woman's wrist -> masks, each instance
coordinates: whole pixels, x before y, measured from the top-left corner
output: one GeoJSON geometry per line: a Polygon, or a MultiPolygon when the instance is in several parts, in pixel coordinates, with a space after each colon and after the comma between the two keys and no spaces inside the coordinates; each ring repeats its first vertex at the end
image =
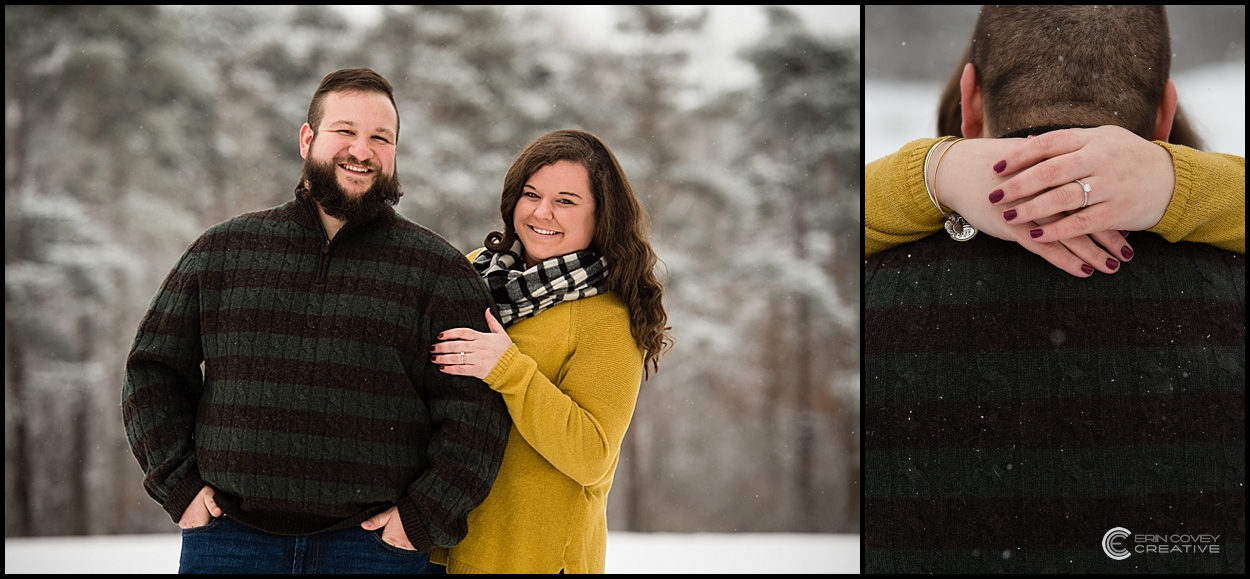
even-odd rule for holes
{"type": "MultiPolygon", "coordinates": [[[[950,144],[951,150],[946,151],[941,163],[935,169],[932,181],[935,193],[942,205],[966,217],[968,213],[979,214],[969,203],[983,202],[989,204],[986,193],[1007,179],[992,170],[993,164],[999,160],[1005,152],[1018,145],[1023,139],[987,139],[966,139],[958,141],[958,146],[950,144]]],[[[940,149],[937,154],[944,153],[940,149]]]]}

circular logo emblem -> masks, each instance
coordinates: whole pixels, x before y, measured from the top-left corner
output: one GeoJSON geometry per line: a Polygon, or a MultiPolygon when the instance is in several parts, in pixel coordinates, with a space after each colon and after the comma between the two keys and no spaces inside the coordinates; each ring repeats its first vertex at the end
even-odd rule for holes
{"type": "Polygon", "coordinates": [[[1115,560],[1123,560],[1130,556],[1130,551],[1119,546],[1117,542],[1128,537],[1131,533],[1127,529],[1120,527],[1116,527],[1109,530],[1104,536],[1102,542],[1102,548],[1107,556],[1115,560]]]}

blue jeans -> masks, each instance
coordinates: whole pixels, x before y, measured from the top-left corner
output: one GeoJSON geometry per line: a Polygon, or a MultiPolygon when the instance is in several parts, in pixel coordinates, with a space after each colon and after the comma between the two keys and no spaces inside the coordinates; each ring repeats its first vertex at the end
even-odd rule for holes
{"type": "Polygon", "coordinates": [[[203,527],[182,530],[182,547],[179,573],[242,573],[279,574],[352,573],[429,573],[429,553],[404,550],[385,543],[381,538],[381,531],[367,531],[358,527],[297,537],[272,534],[252,528],[227,517],[220,517],[203,527]]]}

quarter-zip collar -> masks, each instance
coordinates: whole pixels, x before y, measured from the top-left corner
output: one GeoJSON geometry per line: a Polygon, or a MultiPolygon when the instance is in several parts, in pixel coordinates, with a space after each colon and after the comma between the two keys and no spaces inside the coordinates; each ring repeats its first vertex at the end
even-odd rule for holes
{"type": "MultiPolygon", "coordinates": [[[[323,242],[329,244],[329,237],[321,221],[318,209],[314,201],[309,197],[302,182],[296,189],[296,199],[290,203],[284,213],[290,219],[305,228],[316,232],[320,232],[323,242]]],[[[384,226],[396,217],[396,213],[393,207],[387,206],[374,218],[364,222],[347,222],[334,238],[336,244],[345,234],[374,227],[384,226]]]]}
{"type": "Polygon", "coordinates": [[[296,199],[289,203],[284,212],[287,217],[301,226],[311,231],[320,233],[320,256],[314,283],[320,286],[326,282],[328,275],[332,250],[361,231],[383,227],[397,217],[394,209],[388,206],[373,219],[362,222],[348,222],[338,232],[333,239],[330,238],[321,219],[318,208],[302,184],[296,188],[296,199]]]}

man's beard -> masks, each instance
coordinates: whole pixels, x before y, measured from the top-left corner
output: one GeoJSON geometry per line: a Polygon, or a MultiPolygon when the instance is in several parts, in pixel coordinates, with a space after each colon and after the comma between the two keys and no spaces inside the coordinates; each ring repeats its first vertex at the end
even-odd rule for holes
{"type": "Polygon", "coordinates": [[[304,161],[302,171],[303,179],[307,186],[301,189],[306,196],[316,202],[327,215],[351,223],[365,222],[373,219],[383,212],[387,207],[396,205],[403,194],[397,174],[385,175],[375,168],[377,175],[371,187],[362,195],[355,197],[349,196],[339,184],[336,173],[336,167],[341,162],[359,163],[337,159],[330,163],[315,161],[310,154],[304,161]]]}

